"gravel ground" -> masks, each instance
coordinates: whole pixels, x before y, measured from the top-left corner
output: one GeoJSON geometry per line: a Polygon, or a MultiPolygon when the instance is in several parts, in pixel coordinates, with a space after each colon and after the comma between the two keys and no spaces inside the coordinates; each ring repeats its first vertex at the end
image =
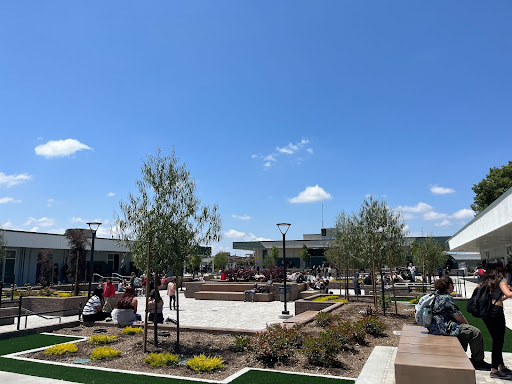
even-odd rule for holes
{"type": "MultiPolygon", "coordinates": [[[[235,353],[230,348],[235,338],[231,335],[218,335],[202,333],[186,332],[180,333],[180,348],[179,356],[184,359],[201,354],[208,356],[219,356],[225,361],[223,369],[208,373],[196,373],[185,366],[158,368],[151,367],[144,362],[143,343],[143,335],[120,335],[120,328],[104,328],[108,335],[118,335],[118,340],[110,346],[121,351],[120,356],[109,360],[91,361],[86,365],[125,370],[131,370],[179,376],[221,380],[235,373],[243,367],[265,368],[260,362],[255,360],[250,352],[235,353]]],[[[310,365],[303,354],[298,353],[296,362],[289,365],[277,365],[273,368],[280,370],[349,377],[357,377],[375,346],[398,346],[399,337],[392,332],[401,330],[403,325],[414,323],[414,306],[403,303],[398,303],[398,314],[394,314],[394,308],[385,316],[378,314],[379,319],[386,325],[386,335],[381,337],[366,336],[366,345],[355,345],[353,350],[343,352],[338,355],[339,366],[327,368],[310,365]]],[[[50,360],[71,363],[78,359],[87,358],[94,347],[81,341],[78,345],[78,352],[69,356],[56,356],[46,355],[42,352],[34,353],[30,357],[43,360],[50,360]]],[[[172,331],[169,336],[160,336],[158,348],[152,345],[153,335],[151,330],[148,334],[147,352],[166,352],[175,353],[176,334],[172,331]]],[[[343,319],[354,321],[363,317],[363,313],[368,307],[368,303],[352,302],[346,304],[335,312],[340,314],[343,319]]],[[[61,329],[56,333],[89,337],[101,326],[89,327],[80,326],[76,328],[69,328],[61,329]]],[[[312,324],[304,326],[304,331],[309,334],[314,334],[321,329],[312,324]]]]}

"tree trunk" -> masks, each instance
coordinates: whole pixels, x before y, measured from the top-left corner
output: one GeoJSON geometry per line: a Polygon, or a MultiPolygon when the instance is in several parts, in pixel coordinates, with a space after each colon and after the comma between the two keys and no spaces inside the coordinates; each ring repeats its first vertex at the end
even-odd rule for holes
{"type": "MultiPolygon", "coordinates": [[[[175,348],[176,352],[180,352],[180,330],[179,309],[179,292],[177,288],[176,293],[176,299],[175,297],[176,303],[176,328],[177,326],[176,333],[176,346],[175,348]]],[[[176,276],[177,282],[177,287],[180,281],[181,284],[183,279],[181,275],[181,282],[180,280],[180,276],[176,276]]],[[[182,274],[183,276],[183,271],[182,274]]]]}
{"type": "Polygon", "coordinates": [[[375,265],[375,261],[372,261],[372,283],[373,293],[374,305],[376,309],[378,306],[377,294],[376,290],[377,290],[376,280],[375,265]]]}
{"type": "Polygon", "coordinates": [[[79,251],[77,251],[76,256],[75,276],[74,278],[75,282],[74,292],[74,296],[78,296],[78,275],[79,255],[79,251]]]}
{"type": "Polygon", "coordinates": [[[148,248],[146,276],[146,297],[145,316],[144,327],[143,348],[143,352],[146,353],[147,349],[147,327],[148,317],[149,295],[149,282],[150,266],[150,262],[151,258],[150,255],[151,243],[151,239],[149,239],[148,244],[148,248]]]}
{"type": "Polygon", "coordinates": [[[154,346],[156,347],[158,344],[158,330],[157,311],[157,307],[158,301],[157,303],[158,292],[158,288],[157,277],[155,274],[154,291],[154,302],[155,302],[153,322],[154,328],[154,346]]]}
{"type": "Polygon", "coordinates": [[[381,295],[382,299],[382,303],[383,315],[386,316],[386,311],[385,292],[385,285],[384,276],[383,272],[382,265],[379,265],[379,268],[381,276],[381,285],[382,293],[381,295]]]}
{"type": "Polygon", "coordinates": [[[392,287],[394,303],[395,305],[395,313],[398,314],[397,306],[397,302],[395,288],[395,283],[393,278],[392,277],[393,266],[391,264],[391,257],[388,256],[388,263],[390,270],[390,275],[392,287]]]}

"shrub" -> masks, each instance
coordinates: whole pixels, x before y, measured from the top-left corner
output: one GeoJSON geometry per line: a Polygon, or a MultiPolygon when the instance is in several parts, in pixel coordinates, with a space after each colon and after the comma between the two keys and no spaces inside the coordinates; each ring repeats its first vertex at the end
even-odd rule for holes
{"type": "Polygon", "coordinates": [[[207,357],[202,354],[198,356],[194,356],[186,361],[185,363],[187,367],[197,372],[207,372],[222,368],[224,362],[221,357],[217,356],[211,357],[212,356],[207,357]]]}
{"type": "MultiPolygon", "coordinates": [[[[391,305],[391,296],[389,295],[384,295],[384,304],[386,309],[390,307],[391,305]]],[[[378,303],[378,308],[383,308],[383,305],[382,296],[379,296],[378,303]]]]}
{"type": "Polygon", "coordinates": [[[50,355],[64,355],[69,353],[73,353],[77,352],[78,349],[76,344],[74,343],[65,343],[67,344],[62,344],[53,346],[46,349],[44,353],[50,355]]]}
{"type": "Polygon", "coordinates": [[[365,344],[366,332],[363,323],[355,323],[348,321],[339,324],[339,332],[346,335],[350,337],[352,341],[359,344],[365,344]]]}
{"type": "Polygon", "coordinates": [[[126,335],[132,335],[139,334],[143,332],[143,329],[139,327],[134,327],[128,326],[124,328],[123,328],[121,332],[121,334],[126,335]]]}
{"type": "Polygon", "coordinates": [[[316,325],[322,327],[326,327],[332,324],[337,321],[338,321],[339,317],[339,316],[331,314],[332,313],[323,312],[319,312],[314,318],[316,325]]]}
{"type": "Polygon", "coordinates": [[[109,344],[114,342],[117,341],[117,336],[115,335],[110,336],[106,335],[93,335],[87,339],[88,344],[93,345],[109,344]]]}
{"type": "Polygon", "coordinates": [[[38,295],[39,296],[47,297],[56,296],[57,294],[55,290],[47,286],[39,290],[38,295]]]}
{"type": "Polygon", "coordinates": [[[173,365],[178,365],[180,359],[179,359],[178,355],[166,353],[152,353],[145,357],[144,362],[150,364],[150,366],[155,367],[161,367],[173,365]]]}
{"type": "Polygon", "coordinates": [[[382,322],[375,317],[371,316],[367,316],[369,317],[366,317],[362,320],[360,322],[363,326],[366,333],[369,334],[376,336],[379,336],[384,334],[385,326],[382,322]]]}
{"type": "Polygon", "coordinates": [[[121,352],[120,350],[117,350],[110,347],[104,346],[102,347],[98,347],[91,351],[90,356],[89,356],[91,360],[97,360],[111,358],[118,356],[121,352]]]}
{"type": "Polygon", "coordinates": [[[235,352],[242,352],[247,349],[249,345],[251,340],[249,336],[241,335],[235,335],[233,342],[233,344],[229,348],[235,352]]]}
{"type": "Polygon", "coordinates": [[[67,292],[59,292],[57,293],[59,297],[71,297],[72,295],[71,293],[67,292]]]}
{"type": "Polygon", "coordinates": [[[305,339],[304,343],[304,347],[302,351],[306,356],[310,364],[321,366],[334,366],[339,365],[336,358],[339,352],[344,348],[337,338],[332,338],[329,332],[322,331],[316,336],[310,336],[305,339]]]}
{"type": "Polygon", "coordinates": [[[295,326],[287,329],[280,324],[272,324],[267,326],[265,331],[258,333],[251,338],[250,347],[254,354],[256,359],[260,360],[266,365],[271,367],[278,363],[287,364],[295,360],[295,349],[299,344],[302,345],[303,337],[299,327],[295,326]]]}
{"type": "Polygon", "coordinates": [[[420,296],[416,296],[415,298],[409,301],[409,303],[413,304],[417,304],[419,302],[420,296]]]}
{"type": "Polygon", "coordinates": [[[338,296],[334,295],[330,295],[328,296],[324,296],[313,299],[310,301],[318,302],[333,301],[338,302],[347,303],[347,300],[343,299],[342,299],[338,296]]]}

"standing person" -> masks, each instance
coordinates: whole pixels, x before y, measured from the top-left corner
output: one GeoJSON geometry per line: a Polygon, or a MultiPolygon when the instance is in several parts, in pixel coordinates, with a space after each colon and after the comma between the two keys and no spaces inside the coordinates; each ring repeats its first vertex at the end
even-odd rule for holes
{"type": "Polygon", "coordinates": [[[491,365],[484,361],[484,354],[483,337],[479,329],[473,326],[468,324],[467,320],[459,309],[451,295],[454,289],[454,284],[452,280],[449,276],[444,276],[434,281],[435,295],[435,300],[432,309],[432,322],[429,329],[430,334],[446,336],[456,336],[466,352],[468,345],[471,347],[471,362],[476,369],[485,370],[491,368],[491,365]]]}
{"type": "Polygon", "coordinates": [[[411,282],[413,282],[413,284],[416,280],[416,268],[413,264],[412,262],[410,263],[409,264],[408,268],[411,278],[411,282]]]}
{"type": "Polygon", "coordinates": [[[167,288],[167,294],[169,297],[169,309],[173,309],[176,310],[176,287],[175,278],[172,278],[169,282],[167,288]]]}
{"type": "Polygon", "coordinates": [[[116,298],[116,290],[112,282],[110,277],[107,277],[104,285],[103,292],[104,302],[103,311],[111,312],[112,310],[111,300],[116,298]]]}
{"type": "Polygon", "coordinates": [[[505,268],[506,270],[506,276],[508,285],[511,286],[512,284],[512,260],[509,260],[505,268]]]}
{"type": "Polygon", "coordinates": [[[507,280],[505,277],[506,271],[501,261],[495,259],[487,263],[486,270],[482,282],[478,286],[487,285],[490,293],[493,306],[488,316],[483,319],[485,324],[488,329],[492,339],[492,357],[490,378],[512,379],[512,370],[508,369],[504,364],[502,350],[504,344],[505,330],[505,319],[503,305],[503,301],[508,298],[512,298],[512,292],[509,288],[507,280]]]}
{"type": "Polygon", "coordinates": [[[135,281],[136,277],[135,272],[131,272],[130,281],[130,283],[129,281],[131,287],[136,288],[135,283],[135,281]]]}

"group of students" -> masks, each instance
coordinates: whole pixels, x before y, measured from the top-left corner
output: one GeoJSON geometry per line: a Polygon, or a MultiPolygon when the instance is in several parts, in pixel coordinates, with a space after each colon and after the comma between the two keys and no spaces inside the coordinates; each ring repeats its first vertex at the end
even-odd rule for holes
{"type": "MultiPolygon", "coordinates": [[[[101,284],[94,290],[93,295],[89,298],[84,307],[82,313],[84,322],[92,322],[106,320],[113,320],[123,327],[134,323],[141,320],[141,315],[137,313],[138,302],[136,296],[136,288],[131,285],[125,287],[123,295],[113,309],[112,306],[112,298],[116,298],[116,291],[109,277],[106,282],[101,284]]],[[[157,286],[155,289],[154,284],[151,288],[148,306],[149,316],[149,321],[154,322],[163,323],[163,309],[164,303],[157,286]]],[[[169,304],[170,309],[176,310],[176,284],[173,278],[167,285],[167,295],[170,297],[169,304]]]]}
{"type": "Polygon", "coordinates": [[[483,337],[479,329],[469,324],[467,320],[457,306],[451,294],[454,290],[454,284],[448,274],[436,280],[434,284],[436,294],[432,308],[432,322],[429,328],[429,333],[436,335],[453,336],[457,337],[465,351],[469,345],[471,349],[471,361],[476,369],[485,370],[490,369],[490,377],[507,380],[512,380],[512,371],[505,366],[502,352],[505,334],[505,319],[503,307],[503,301],[512,297],[512,292],[506,278],[506,270],[501,260],[493,260],[488,262],[479,287],[487,285],[491,298],[491,311],[483,320],[492,338],[492,345],[491,364],[484,361],[483,337]]]}

